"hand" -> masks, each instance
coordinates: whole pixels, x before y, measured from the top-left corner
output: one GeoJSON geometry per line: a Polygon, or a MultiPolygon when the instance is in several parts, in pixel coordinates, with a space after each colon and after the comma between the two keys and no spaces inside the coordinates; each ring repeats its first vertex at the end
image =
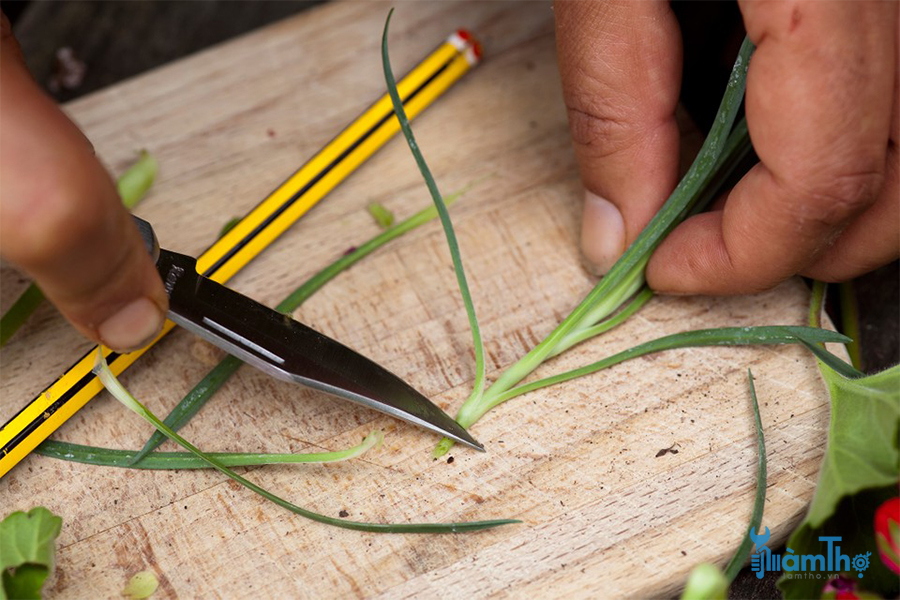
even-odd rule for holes
{"type": "MultiPolygon", "coordinates": [[[[846,280],[894,260],[900,255],[900,201],[898,153],[900,118],[898,103],[898,2],[774,2],[748,1],[740,3],[745,26],[757,49],[750,62],[746,93],[746,113],[750,135],[760,160],[711,212],[691,217],[675,229],[655,252],[647,268],[648,283],[657,291],[675,293],[733,294],[763,291],[798,273],[827,281],[846,280]]],[[[586,193],[582,234],[583,255],[604,274],[659,209],[677,183],[679,135],[674,116],[681,78],[681,42],[679,28],[668,4],[659,0],[610,2],[557,0],[555,7],[559,63],[574,145],[586,193]]]]}
{"type": "Polygon", "coordinates": [[[120,352],[141,347],[156,337],[164,322],[167,300],[162,283],[129,215],[123,207],[110,176],[94,155],[90,143],[49,97],[40,90],[28,72],[6,16],[0,15],[0,100],[2,124],[0,131],[0,254],[32,276],[45,295],[81,333],[120,352]]]}

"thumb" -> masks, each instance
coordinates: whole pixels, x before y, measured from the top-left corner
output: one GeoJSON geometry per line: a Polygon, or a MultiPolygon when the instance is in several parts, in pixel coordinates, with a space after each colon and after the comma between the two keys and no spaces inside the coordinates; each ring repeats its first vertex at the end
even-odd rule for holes
{"type": "Polygon", "coordinates": [[[36,85],[22,62],[4,17],[0,42],[0,102],[3,124],[0,134],[0,254],[30,274],[45,294],[81,333],[118,351],[136,349],[151,341],[163,326],[167,300],[160,278],[127,211],[123,208],[113,183],[80,131],[36,85]]]}
{"type": "Polygon", "coordinates": [[[677,182],[678,154],[678,128],[674,117],[681,79],[681,43],[677,22],[667,2],[656,0],[645,2],[622,1],[605,2],[558,0],[555,7],[558,59],[575,152],[586,194],[582,232],[582,247],[586,261],[597,274],[605,274],[658,210],[677,182]]]}

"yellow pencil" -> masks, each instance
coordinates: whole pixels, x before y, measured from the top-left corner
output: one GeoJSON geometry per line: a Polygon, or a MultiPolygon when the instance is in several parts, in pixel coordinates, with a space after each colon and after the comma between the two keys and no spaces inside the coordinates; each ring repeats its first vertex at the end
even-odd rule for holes
{"type": "MultiPolygon", "coordinates": [[[[399,131],[399,123],[394,115],[390,98],[384,95],[250,212],[197,259],[197,271],[219,282],[225,282],[257,255],[399,131]]],[[[102,386],[91,372],[96,346],[85,355],[0,428],[0,478],[101,390],[102,386]]],[[[429,105],[480,60],[480,49],[467,32],[459,30],[398,82],[398,89],[409,117],[413,118],[429,105]]],[[[114,373],[120,374],[147,350],[149,347],[127,354],[116,354],[103,346],[103,352],[114,373]]],[[[174,323],[167,321],[157,341],[174,327],[174,323]]]]}

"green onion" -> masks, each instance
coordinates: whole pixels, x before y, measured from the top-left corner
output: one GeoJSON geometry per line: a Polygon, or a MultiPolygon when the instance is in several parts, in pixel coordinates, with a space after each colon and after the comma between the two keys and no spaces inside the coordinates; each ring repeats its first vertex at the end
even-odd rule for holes
{"type": "MultiPolygon", "coordinates": [[[[142,150],[138,161],[128,168],[117,181],[117,190],[124,206],[130,210],[136,206],[151,186],[158,170],[157,162],[146,150],[142,150]]],[[[32,282],[0,319],[0,347],[4,346],[41,304],[44,299],[43,292],[32,282]]]]}
{"type": "Polygon", "coordinates": [[[740,545],[725,569],[725,575],[729,583],[733,582],[745,563],[751,551],[753,543],[750,532],[758,532],[763,516],[767,485],[767,459],[764,435],[752,372],[748,368],[748,381],[751,395],[757,438],[757,472],[756,493],[748,530],[745,534],[740,545]]]}
{"type": "MultiPolygon", "coordinates": [[[[711,187],[727,179],[749,150],[749,139],[744,121],[732,128],[743,97],[749,60],[754,48],[749,39],[744,39],[714,123],[696,159],[662,208],[607,274],[573,311],[550,335],[509,368],[482,394],[480,388],[481,381],[476,378],[473,393],[457,412],[457,421],[465,427],[471,426],[492,407],[511,397],[508,393],[547,359],[584,340],[609,329],[600,324],[638,293],[637,298],[625,310],[625,319],[649,299],[649,292],[644,292],[644,272],[651,254],[675,226],[714,197],[711,187]]],[[[454,443],[445,437],[435,449],[434,457],[442,456],[454,443]]],[[[451,245],[451,253],[455,263],[459,260],[458,249],[451,245]]],[[[415,147],[414,141],[409,135],[411,148],[415,147]]],[[[383,45],[383,57],[386,62],[386,49],[383,45]]],[[[461,290],[464,300],[468,293],[461,290]]],[[[614,319],[612,326],[622,321],[614,319]]],[[[471,324],[474,311],[469,316],[471,324]]],[[[481,342],[476,338],[476,348],[481,342]]]]}
{"type": "Polygon", "coordinates": [[[241,219],[240,217],[234,217],[228,220],[223,227],[219,230],[218,238],[222,238],[238,224],[240,223],[241,219]]]}
{"type": "Polygon", "coordinates": [[[763,428],[761,421],[758,402],[752,373],[748,368],[748,377],[757,437],[757,477],[755,498],[748,529],[745,533],[739,546],[723,572],[715,565],[708,563],[702,563],[693,568],[680,600],[726,600],[728,587],[734,580],[745,564],[753,546],[752,534],[757,532],[762,522],[767,484],[767,461],[763,428]]]}
{"type": "MultiPolygon", "coordinates": [[[[210,468],[208,463],[188,452],[155,452],[139,461],[134,460],[139,451],[91,447],[64,442],[48,440],[41,444],[36,452],[42,455],[69,461],[87,463],[95,465],[144,469],[195,469],[210,468]]],[[[301,463],[308,464],[338,462],[355,458],[380,445],[384,435],[379,431],[373,431],[358,445],[338,451],[313,453],[208,453],[223,464],[230,467],[240,467],[277,464],[292,464],[301,463]]]]}
{"type": "Polygon", "coordinates": [[[463,266],[459,246],[447,207],[427,164],[418,146],[397,89],[395,80],[390,63],[388,48],[388,32],[393,9],[388,14],[383,33],[381,50],[384,75],[389,95],[403,134],[431,195],[445,233],[460,293],[462,297],[472,334],[476,365],[475,369],[476,373],[472,391],[466,403],[476,404],[481,400],[485,377],[484,350],[478,321],[463,266]]]}
{"type": "Polygon", "coordinates": [[[215,457],[204,453],[166,425],[127,391],[116,378],[108,366],[100,349],[98,349],[94,372],[104,386],[118,401],[150,423],[160,432],[183,447],[189,452],[226,476],[274,503],[294,513],[314,521],[352,530],[391,533],[450,533],[476,531],[521,522],[516,520],[504,519],[455,523],[430,523],[386,524],[350,521],[326,516],[299,507],[266,490],[237,474],[215,457]]]}
{"type": "MultiPolygon", "coordinates": [[[[478,411],[469,413],[466,421],[458,421],[466,428],[479,419],[488,411],[506,401],[526,393],[584,376],[641,356],[666,350],[691,347],[714,346],[775,345],[827,342],[845,343],[850,339],[838,333],[818,328],[797,326],[760,326],[756,327],[729,327],[698,330],[669,335],[646,342],[585,366],[515,387],[499,395],[491,397],[490,403],[485,402],[478,407],[478,411]]],[[[443,439],[438,448],[449,450],[443,439]]]]}
{"type": "Polygon", "coordinates": [[[128,210],[133,210],[153,184],[158,172],[158,164],[155,158],[145,150],[141,150],[138,161],[126,170],[117,181],[116,187],[123,204],[128,210]]]}

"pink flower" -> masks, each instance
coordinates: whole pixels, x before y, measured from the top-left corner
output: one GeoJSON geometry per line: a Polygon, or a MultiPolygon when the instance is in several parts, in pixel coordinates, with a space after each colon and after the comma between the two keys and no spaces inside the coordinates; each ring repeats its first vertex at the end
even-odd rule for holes
{"type": "Polygon", "coordinates": [[[883,563],[895,573],[900,574],[900,525],[900,496],[889,500],[882,504],[875,513],[874,524],[877,548],[883,563]]]}

